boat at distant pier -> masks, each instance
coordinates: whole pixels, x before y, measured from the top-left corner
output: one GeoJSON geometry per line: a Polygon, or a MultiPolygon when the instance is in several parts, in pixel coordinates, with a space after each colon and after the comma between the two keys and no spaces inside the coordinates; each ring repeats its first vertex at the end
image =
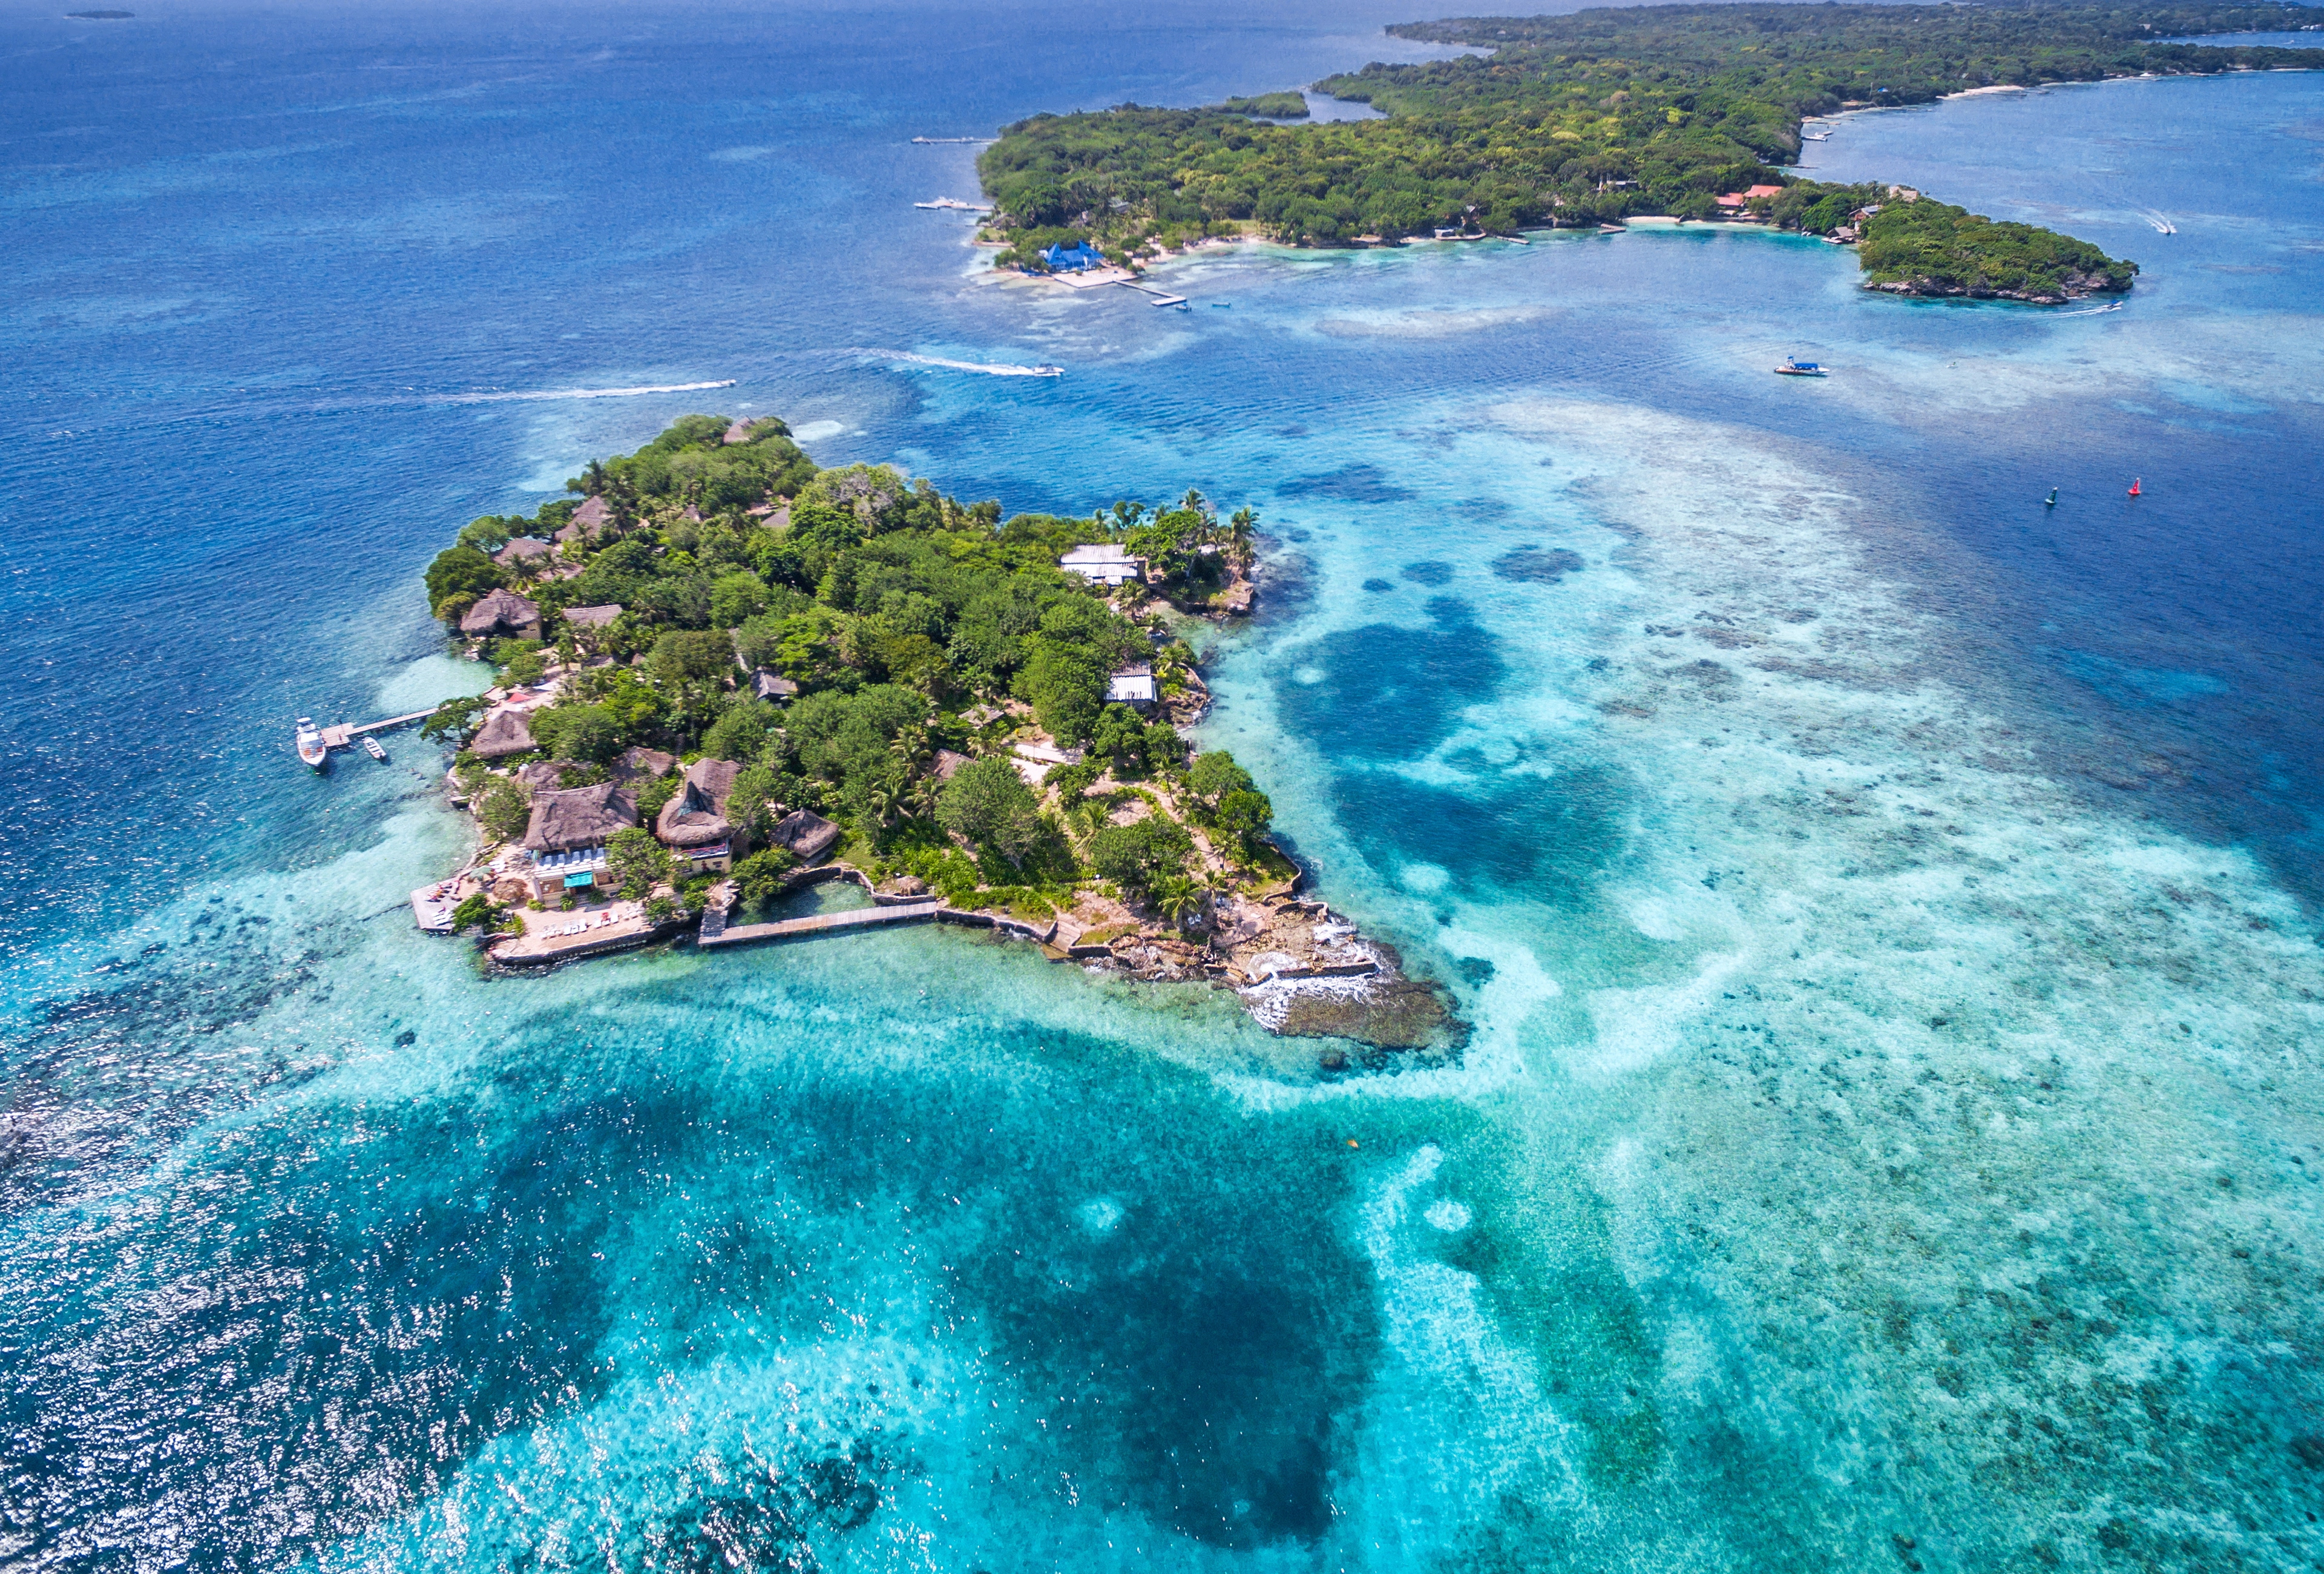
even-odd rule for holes
{"type": "Polygon", "coordinates": [[[318,772],[324,769],[327,761],[328,752],[320,732],[309,718],[299,717],[296,723],[295,744],[300,758],[318,772]]]}

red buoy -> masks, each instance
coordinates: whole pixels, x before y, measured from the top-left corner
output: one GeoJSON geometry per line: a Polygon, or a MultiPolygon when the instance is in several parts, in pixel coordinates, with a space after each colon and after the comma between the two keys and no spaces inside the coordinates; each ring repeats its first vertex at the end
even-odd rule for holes
{"type": "Polygon", "coordinates": [[[2141,496],[2142,493],[2140,479],[2135,477],[2128,492],[2128,495],[2134,497],[2141,496]]]}

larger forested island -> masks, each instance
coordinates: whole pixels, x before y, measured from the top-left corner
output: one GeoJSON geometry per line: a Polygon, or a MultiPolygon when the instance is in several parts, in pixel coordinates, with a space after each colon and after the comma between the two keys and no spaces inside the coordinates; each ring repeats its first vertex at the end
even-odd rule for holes
{"type": "Polygon", "coordinates": [[[1491,51],[1417,65],[1374,65],[1314,84],[1317,90],[1381,109],[1385,119],[1278,125],[1239,112],[1243,101],[1201,110],[1139,107],[1031,118],[1006,127],[979,167],[1013,255],[1038,268],[1040,249],[1087,238],[1120,259],[1200,236],[1242,232],[1296,245],[1352,245],[1445,233],[1487,235],[1551,227],[1595,227],[1638,216],[1753,218],[1858,245],[1867,284],[1901,293],[1997,295],[2040,301],[2129,289],[2136,266],[2052,230],[1994,221],[1888,185],[1826,186],[1782,172],[1800,153],[1803,120],[1842,111],[1924,103],[1961,91],[2144,75],[2324,67],[2324,50],[2203,46],[2166,41],[2194,35],[2313,28],[2317,13],[2300,5],[1711,5],[1595,9],[1554,17],[1456,19],[1395,26],[1393,35],[1491,51]]]}
{"type": "Polygon", "coordinates": [[[1228,986],[1277,1031],[1404,1049],[1449,1045],[1459,1033],[1441,989],[1404,978],[1396,956],[1299,893],[1300,871],[1270,838],[1272,804],[1250,773],[1224,751],[1198,751],[1184,731],[1208,704],[1195,645],[1252,604],[1255,514],[1222,514],[1196,491],[1156,505],[1120,500],[1084,516],[1003,513],[998,501],[964,503],[885,466],[818,468],[777,419],[684,418],[637,452],[593,465],[533,516],[478,517],[425,570],[429,608],[466,652],[498,669],[486,695],[445,705],[422,729],[456,750],[449,782],[481,830],[475,858],[458,876],[413,894],[421,923],[443,931],[481,928],[493,962],[510,968],[551,963],[696,931],[704,948],[899,917],[944,919],[1031,937],[1058,960],[1228,986]],[[866,889],[855,912],[797,913],[803,889],[838,878],[866,889]]]}

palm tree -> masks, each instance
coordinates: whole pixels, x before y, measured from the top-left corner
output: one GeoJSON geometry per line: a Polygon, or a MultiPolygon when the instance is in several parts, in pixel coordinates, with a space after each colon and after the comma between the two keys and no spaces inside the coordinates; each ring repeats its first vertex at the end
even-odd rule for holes
{"type": "Polygon", "coordinates": [[[1153,899],[1157,909],[1183,930],[1209,903],[1209,893],[1201,883],[1184,875],[1170,875],[1157,881],[1153,887],[1153,899]]]}
{"type": "Polygon", "coordinates": [[[926,729],[914,727],[902,729],[891,742],[889,754],[893,765],[908,773],[918,773],[930,763],[933,757],[926,729]]]}
{"type": "Polygon", "coordinates": [[[1182,509],[1200,513],[1208,517],[1214,513],[1204,495],[1197,489],[1190,487],[1178,505],[1182,509]]]}
{"type": "Polygon", "coordinates": [[[1239,550],[1248,550],[1255,534],[1258,519],[1255,510],[1247,505],[1239,510],[1231,517],[1229,535],[1231,542],[1239,550]]]}
{"type": "Polygon", "coordinates": [[[867,793],[867,805],[878,828],[886,830],[893,822],[899,810],[903,807],[910,779],[904,772],[891,768],[873,782],[867,793]]]}
{"type": "Polygon", "coordinates": [[[1158,684],[1174,685],[1182,683],[1187,669],[1186,663],[1181,653],[1183,648],[1177,641],[1160,647],[1154,657],[1153,670],[1158,684]]]}
{"type": "Polygon", "coordinates": [[[931,773],[914,777],[905,793],[906,807],[914,817],[932,818],[935,813],[941,785],[931,773]]]}

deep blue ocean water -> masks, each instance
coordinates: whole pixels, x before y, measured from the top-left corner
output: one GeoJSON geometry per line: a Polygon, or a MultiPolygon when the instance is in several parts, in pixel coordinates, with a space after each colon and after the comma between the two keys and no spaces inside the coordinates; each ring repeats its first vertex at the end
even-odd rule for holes
{"type": "Polygon", "coordinates": [[[2319,1557],[2318,898],[2324,80],[2294,75],[2108,85],[1849,118],[1810,151],[1816,174],[1902,180],[1983,211],[2067,227],[2145,269],[2124,311],[2086,316],[1868,298],[1834,247],[1703,227],[1340,256],[1255,249],[1169,264],[1193,311],[988,279],[960,221],[908,204],[973,190],[973,148],[912,146],[1044,109],[1261,91],[1390,54],[1397,7],[1167,5],[1124,17],[1059,7],[148,9],[126,23],[1,14],[0,615],[5,617],[0,1295],[0,1567],[1557,1568],[2293,1568],[2319,1557]],[[706,960],[678,949],[499,984],[410,930],[402,895],[462,848],[416,737],[314,779],[289,754],[289,721],[413,709],[479,681],[440,653],[415,577],[444,536],[699,408],[785,414],[824,462],[888,458],[1017,511],[1204,492],[1259,507],[1271,532],[1265,615],[1217,648],[1211,739],[1253,764],[1325,892],[1456,988],[1477,1032],[1458,1067],[1328,1081],[1221,995],[1128,987],[932,931],[706,960]],[[1065,365],[1056,381],[973,375],[944,362],[1065,365]],[[713,394],[506,398],[733,380],[713,394]],[[1821,384],[1768,375],[1786,352],[1831,363],[1821,384]]]}

